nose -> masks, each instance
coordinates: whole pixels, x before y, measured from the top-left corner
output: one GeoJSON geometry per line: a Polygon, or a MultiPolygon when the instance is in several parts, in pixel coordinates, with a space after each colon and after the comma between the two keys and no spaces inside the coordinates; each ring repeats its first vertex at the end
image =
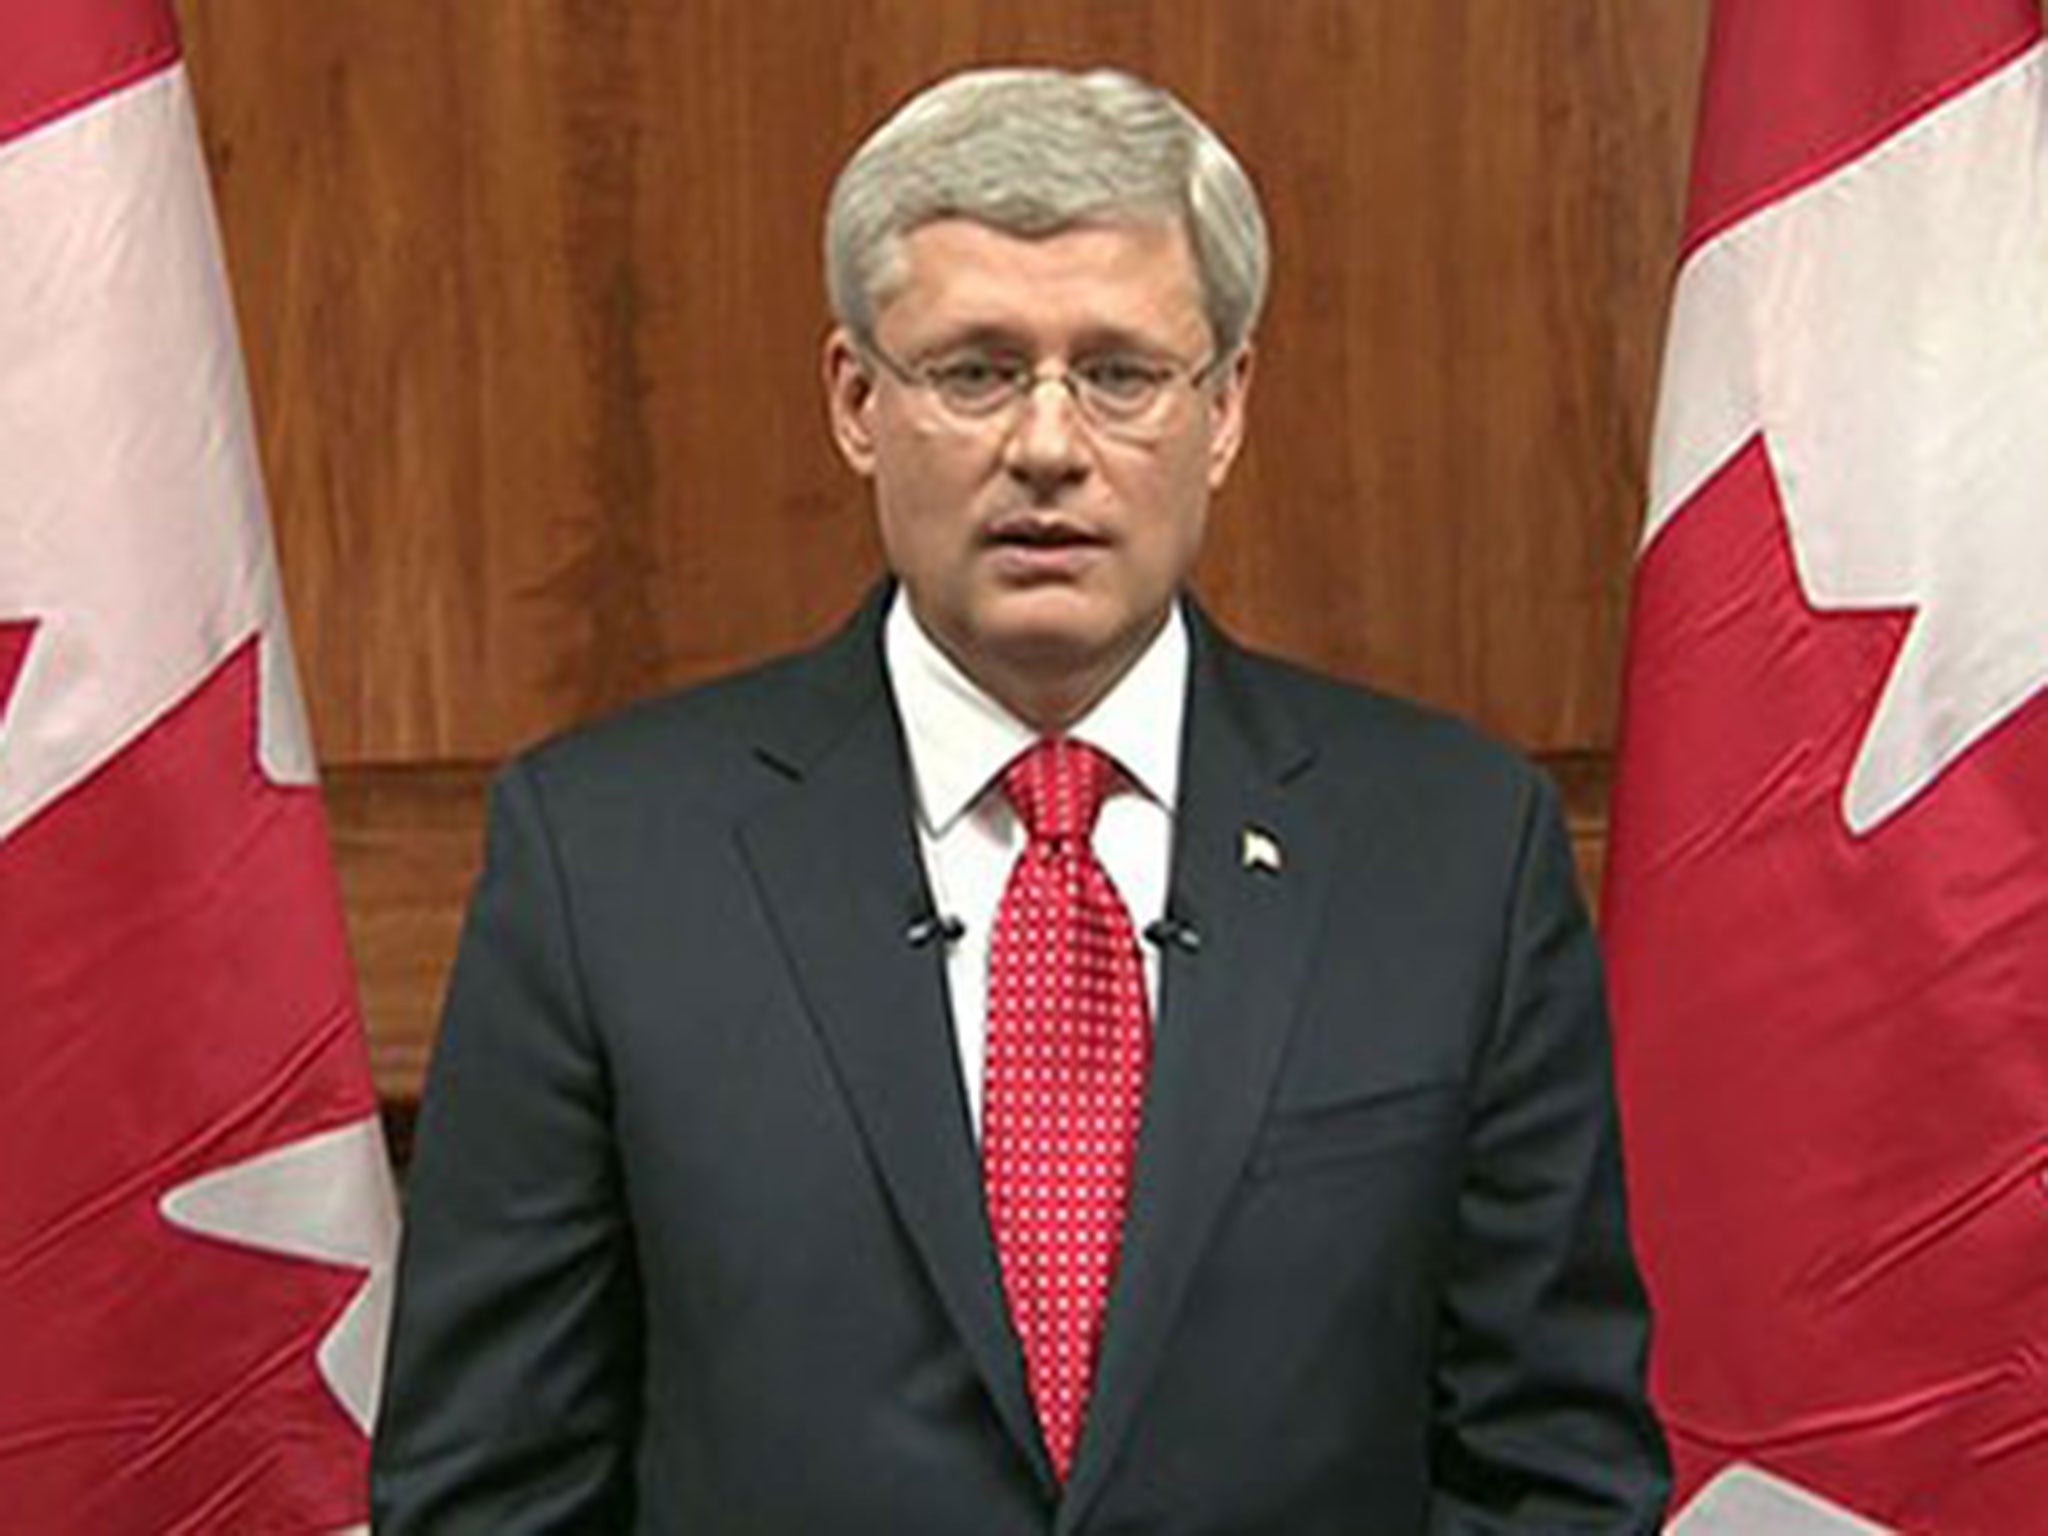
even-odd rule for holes
{"type": "Polygon", "coordinates": [[[1031,486],[1040,495],[1063,487],[1086,476],[1088,465],[1077,403],[1063,373],[1037,376],[1016,409],[1018,413],[1005,444],[1005,463],[1010,473],[1031,486]]]}

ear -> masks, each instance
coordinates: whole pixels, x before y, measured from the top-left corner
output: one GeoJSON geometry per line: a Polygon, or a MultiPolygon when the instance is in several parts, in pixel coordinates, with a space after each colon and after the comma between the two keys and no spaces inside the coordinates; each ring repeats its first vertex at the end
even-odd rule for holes
{"type": "Polygon", "coordinates": [[[851,333],[843,326],[833,328],[823,348],[822,369],[832,433],[841,455],[858,476],[871,477],[876,459],[872,423],[875,398],[874,380],[863,362],[851,333]]]}
{"type": "Polygon", "coordinates": [[[1212,386],[1208,481],[1211,491],[1223,485],[1242,445],[1247,421],[1247,402],[1254,370],[1254,350],[1247,342],[1238,352],[1219,380],[1212,386]]]}

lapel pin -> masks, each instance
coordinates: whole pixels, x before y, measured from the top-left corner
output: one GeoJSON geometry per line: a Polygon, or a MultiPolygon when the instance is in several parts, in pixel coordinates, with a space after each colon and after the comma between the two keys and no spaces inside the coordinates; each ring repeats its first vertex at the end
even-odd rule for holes
{"type": "Polygon", "coordinates": [[[1243,868],[1276,876],[1284,866],[1281,845],[1270,833],[1256,826],[1248,825],[1242,829],[1241,850],[1241,863],[1243,868]]]}

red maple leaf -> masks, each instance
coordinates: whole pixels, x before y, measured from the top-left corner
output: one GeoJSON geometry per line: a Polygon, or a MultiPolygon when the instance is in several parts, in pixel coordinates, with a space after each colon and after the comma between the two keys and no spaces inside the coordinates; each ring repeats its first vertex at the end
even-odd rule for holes
{"type": "Polygon", "coordinates": [[[1638,577],[1607,916],[1636,1225],[1658,1312],[1656,1383],[1680,1462],[1681,1499],[1729,1460],[1755,1461],[1867,1515],[1913,1530],[2002,1536],[2039,1527],[2048,1499],[2048,936],[2048,700],[2036,697],[1893,819],[1861,838],[1848,833],[1839,804],[1849,770],[1911,614],[1821,614],[1803,600],[1771,464],[1759,438],[1727,466],[1645,553],[1638,577]]]}
{"type": "Polygon", "coordinates": [[[9,702],[20,675],[37,626],[32,622],[0,623],[0,722],[4,722],[9,702]]]}
{"type": "MultiPolygon", "coordinates": [[[[365,1441],[318,1375],[314,1350],[365,1279],[361,1271],[280,1258],[177,1231],[158,1212],[163,1193],[197,1175],[375,1112],[317,790],[273,786],[256,765],[257,648],[251,640],[120,754],[0,843],[0,1360],[0,1503],[8,1529],[75,1533],[331,1531],[364,1519],[365,1441]]],[[[0,708],[28,638],[19,628],[13,658],[0,631],[0,708]]]]}

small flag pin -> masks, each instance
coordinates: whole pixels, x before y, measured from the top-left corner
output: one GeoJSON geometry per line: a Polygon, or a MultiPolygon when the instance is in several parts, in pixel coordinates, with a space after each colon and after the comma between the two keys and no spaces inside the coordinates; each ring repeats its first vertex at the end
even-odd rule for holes
{"type": "Polygon", "coordinates": [[[1243,828],[1241,846],[1241,862],[1244,869],[1277,875],[1283,867],[1283,857],[1280,844],[1272,835],[1259,827],[1248,825],[1243,828]]]}

